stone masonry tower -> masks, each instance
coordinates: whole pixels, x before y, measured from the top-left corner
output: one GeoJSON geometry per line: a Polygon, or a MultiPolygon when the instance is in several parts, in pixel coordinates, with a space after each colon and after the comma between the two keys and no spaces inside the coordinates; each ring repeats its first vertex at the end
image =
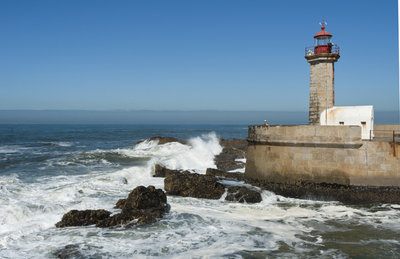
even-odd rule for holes
{"type": "Polygon", "coordinates": [[[326,23],[321,23],[321,31],[314,36],[315,42],[315,46],[306,48],[305,58],[310,64],[310,89],[309,112],[309,124],[320,124],[320,116],[323,111],[334,106],[334,63],[340,58],[339,51],[339,47],[331,41],[332,36],[329,32],[325,31],[325,27],[326,23]]]}

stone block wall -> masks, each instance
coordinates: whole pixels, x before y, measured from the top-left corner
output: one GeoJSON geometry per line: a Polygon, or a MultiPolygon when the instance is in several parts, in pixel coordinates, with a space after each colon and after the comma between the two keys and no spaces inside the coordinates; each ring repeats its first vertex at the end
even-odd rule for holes
{"type": "Polygon", "coordinates": [[[334,106],[334,85],[333,76],[334,62],[319,62],[321,63],[312,64],[310,68],[310,87],[309,124],[320,124],[320,114],[326,109],[328,109],[334,106]]]}
{"type": "Polygon", "coordinates": [[[337,54],[329,53],[324,53],[316,55],[306,56],[307,62],[311,63],[310,64],[310,88],[309,111],[309,124],[316,125],[320,125],[320,114],[326,109],[328,109],[334,106],[334,63],[341,57],[337,54]]]}
{"type": "Polygon", "coordinates": [[[249,126],[248,150],[245,176],[255,179],[278,183],[294,184],[300,181],[306,181],[318,183],[328,183],[348,185],[387,186],[400,186],[400,168],[399,147],[389,142],[373,142],[361,140],[361,127],[355,126],[322,126],[303,125],[299,126],[249,126]]]}

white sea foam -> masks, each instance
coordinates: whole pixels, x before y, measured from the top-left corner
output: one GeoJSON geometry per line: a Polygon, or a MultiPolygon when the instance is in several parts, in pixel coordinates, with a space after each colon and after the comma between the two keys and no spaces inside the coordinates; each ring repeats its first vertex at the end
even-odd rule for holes
{"type": "Polygon", "coordinates": [[[161,145],[158,145],[158,141],[145,141],[138,144],[132,149],[117,149],[115,151],[121,154],[132,157],[150,157],[149,166],[153,168],[156,163],[162,164],[171,169],[195,169],[199,172],[204,173],[207,168],[216,168],[214,160],[214,156],[218,154],[223,150],[215,133],[210,133],[199,137],[193,138],[189,140],[189,144],[185,145],[177,142],[172,142],[161,145]]]}
{"type": "Polygon", "coordinates": [[[62,147],[69,147],[73,145],[73,143],[71,142],[51,142],[51,144],[62,147]]]}
{"type": "Polygon", "coordinates": [[[228,172],[233,173],[245,173],[245,167],[241,168],[239,168],[228,171],[228,172]]]}
{"type": "Polygon", "coordinates": [[[17,153],[25,151],[30,149],[32,149],[28,147],[24,147],[19,145],[3,145],[5,146],[0,146],[0,155],[1,153],[6,154],[17,153]]]}
{"type": "Polygon", "coordinates": [[[235,161],[244,163],[245,165],[246,161],[246,158],[238,158],[236,159],[235,160],[235,161]]]}

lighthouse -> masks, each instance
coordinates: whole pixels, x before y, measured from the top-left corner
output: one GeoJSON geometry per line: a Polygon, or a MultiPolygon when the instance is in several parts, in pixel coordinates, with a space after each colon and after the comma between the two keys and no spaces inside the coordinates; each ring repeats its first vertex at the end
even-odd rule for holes
{"type": "Polygon", "coordinates": [[[332,42],[332,36],[325,28],[326,23],[320,23],[321,27],[321,31],[314,36],[315,44],[313,47],[307,47],[305,53],[305,57],[308,63],[310,63],[310,87],[309,110],[309,124],[315,125],[320,124],[320,117],[322,112],[334,106],[334,63],[337,62],[340,57],[339,52],[339,47],[332,42]]]}

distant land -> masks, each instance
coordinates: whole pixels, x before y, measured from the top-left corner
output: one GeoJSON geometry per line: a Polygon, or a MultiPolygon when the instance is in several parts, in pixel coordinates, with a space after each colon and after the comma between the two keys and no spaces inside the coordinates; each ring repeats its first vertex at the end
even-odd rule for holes
{"type": "MultiPolygon", "coordinates": [[[[124,111],[119,110],[107,111],[67,110],[0,110],[0,124],[262,124],[265,119],[271,124],[308,124],[308,114],[304,111],[217,111],[212,110],[196,111],[156,111],[146,110],[124,111]]],[[[399,123],[399,113],[396,111],[375,111],[375,124],[392,124],[399,123]]]]}

